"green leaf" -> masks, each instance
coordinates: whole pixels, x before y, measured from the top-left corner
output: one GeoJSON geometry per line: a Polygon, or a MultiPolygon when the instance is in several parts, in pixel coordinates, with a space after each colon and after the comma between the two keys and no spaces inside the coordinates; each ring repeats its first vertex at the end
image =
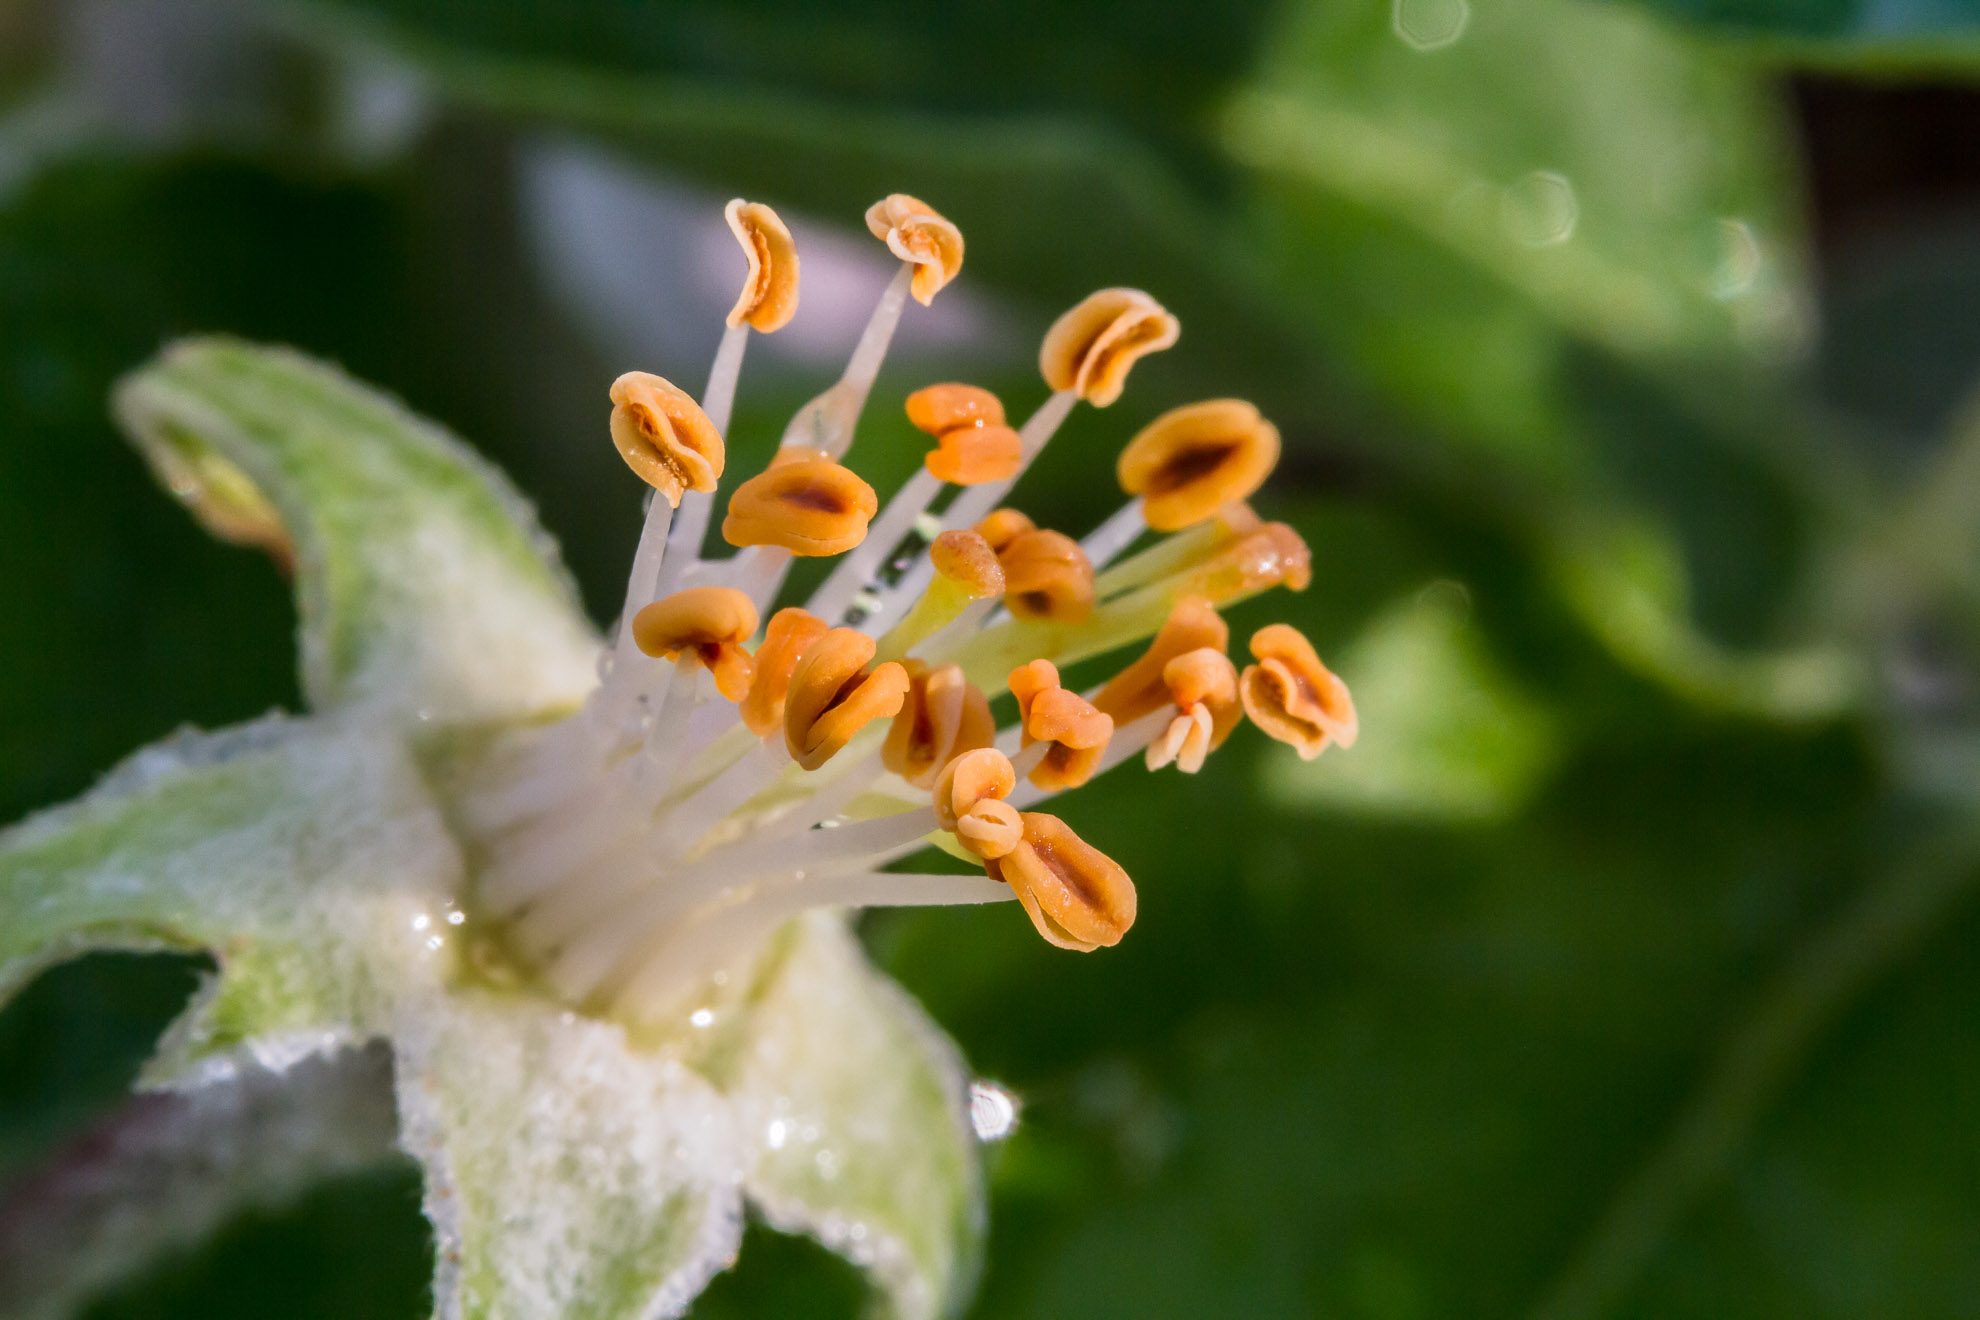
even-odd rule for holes
{"type": "Polygon", "coordinates": [[[1765,60],[1868,73],[1917,73],[1935,71],[1969,75],[1980,63],[1980,16],[1959,0],[1758,0],[1638,0],[1647,7],[1711,31],[1746,53],[1765,60]]]}
{"type": "Polygon", "coordinates": [[[181,342],[119,385],[115,411],[163,483],[225,539],[261,545],[293,564],[298,577],[301,665],[305,696],[317,708],[361,707],[407,725],[444,726],[536,715],[575,703],[592,687],[596,647],[551,545],[527,505],[500,473],[438,427],[413,416],[393,400],[297,353],[220,340],[181,342]]]}
{"type": "Polygon", "coordinates": [[[793,924],[766,977],[752,997],[744,1037],[715,1072],[732,1099],[740,1131],[752,1154],[744,1188],[771,1224],[786,1231],[808,1233],[867,1269],[901,1320],[921,1320],[951,1312],[973,1285],[983,1229],[978,1159],[965,1108],[965,1072],[955,1049],[916,1002],[873,969],[837,914],[814,913],[793,924]]]}
{"type": "Polygon", "coordinates": [[[622,1029],[533,998],[469,988],[405,1007],[394,1033],[403,1145],[427,1167],[425,1209],[436,1231],[436,1315],[446,1320],[573,1320],[679,1315],[715,1272],[732,1264],[741,1230],[742,1154],[724,1098],[672,1054],[630,1049],[622,1029]]]}
{"type": "Polygon", "coordinates": [[[1550,712],[1504,674],[1466,615],[1467,603],[1456,584],[1440,583],[1393,605],[1370,624],[1333,666],[1353,692],[1362,735],[1353,748],[1333,749],[1310,763],[1281,754],[1264,759],[1261,789],[1269,797],[1295,809],[1312,802],[1370,814],[1464,821],[1502,818],[1518,812],[1559,760],[1561,737],[1550,712]]]}

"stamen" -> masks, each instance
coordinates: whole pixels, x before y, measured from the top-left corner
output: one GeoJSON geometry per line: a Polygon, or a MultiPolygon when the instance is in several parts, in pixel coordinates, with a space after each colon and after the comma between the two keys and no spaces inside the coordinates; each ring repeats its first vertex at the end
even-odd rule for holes
{"type": "Polygon", "coordinates": [[[1058,672],[1049,660],[1037,659],[1011,672],[1008,686],[1018,702],[1025,747],[1039,741],[1051,745],[1027,777],[1033,785],[1052,791],[1085,784],[1097,770],[1115,727],[1114,720],[1077,694],[1061,687],[1058,672]]]}
{"type": "MultiPolygon", "coordinates": [[[[1094,597],[1093,567],[1077,542],[1057,531],[1033,528],[1010,534],[997,553],[1004,575],[1004,604],[1018,619],[1076,623],[1092,612],[1094,597]]],[[[993,527],[993,532],[1002,537],[1006,528],[993,527]]]]}
{"type": "Polygon", "coordinates": [[[1358,722],[1347,686],[1322,664],[1310,642],[1290,625],[1273,624],[1261,629],[1251,638],[1250,649],[1258,663],[1246,668],[1239,683],[1246,714],[1267,734],[1294,747],[1304,761],[1318,757],[1332,742],[1350,748],[1358,737],[1358,722]]]}
{"type": "Polygon", "coordinates": [[[904,667],[895,661],[868,668],[876,653],[874,640],[852,629],[840,628],[828,632],[806,649],[793,674],[786,699],[784,726],[786,743],[793,760],[807,770],[816,770],[845,746],[852,736],[872,720],[898,714],[910,683],[904,667]]]}
{"type": "Polygon", "coordinates": [[[677,507],[684,490],[714,491],[724,466],[724,444],[721,434],[693,398],[660,377],[644,372],[627,372],[615,381],[609,394],[614,404],[610,430],[616,447],[633,472],[663,496],[670,507],[677,507]]]}
{"type": "Polygon", "coordinates": [[[943,770],[933,789],[934,811],[939,824],[951,831],[966,850],[985,862],[1009,855],[1022,839],[1022,823],[1015,809],[1006,802],[1016,785],[1016,772],[1011,762],[995,749],[985,748],[954,757],[943,770]]]}
{"type": "Polygon", "coordinates": [[[1219,552],[1171,576],[1102,602],[1081,622],[1070,624],[1041,622],[986,629],[942,659],[955,660],[975,682],[1041,653],[1066,666],[1154,632],[1178,600],[1197,595],[1219,605],[1231,604],[1281,583],[1297,591],[1310,582],[1310,556],[1297,534],[1283,524],[1266,524],[1250,535],[1229,544],[1219,552]]]}
{"type": "Polygon", "coordinates": [[[748,694],[741,703],[740,716],[748,730],[759,737],[767,737],[782,724],[786,698],[793,674],[804,651],[828,631],[826,623],[802,608],[790,607],[780,611],[771,618],[764,638],[755,655],[755,676],[748,694]]]}
{"type": "Polygon", "coordinates": [[[968,531],[943,532],[930,547],[928,556],[936,573],[932,582],[907,617],[881,637],[877,652],[885,659],[898,658],[960,616],[973,603],[1001,598],[1006,589],[1006,577],[998,556],[979,533],[968,531]]]}
{"type": "Polygon", "coordinates": [[[677,666],[703,665],[712,673],[717,689],[730,700],[740,702],[750,693],[755,665],[742,644],[757,630],[758,610],[748,596],[732,588],[707,586],[682,590],[644,607],[633,619],[632,630],[637,646],[646,654],[677,662],[677,666]]]}
{"type": "Polygon", "coordinates": [[[964,245],[959,229],[924,202],[906,194],[895,193],[874,204],[866,214],[867,228],[899,257],[914,267],[912,291],[916,300],[926,307],[940,290],[958,274],[963,261],[964,245]]]}
{"type": "Polygon", "coordinates": [[[1094,705],[1121,723],[1131,722],[1170,703],[1172,696],[1165,679],[1166,666],[1176,658],[1204,647],[1221,653],[1228,647],[1229,629],[1209,601],[1192,596],[1176,603],[1143,656],[1120,671],[1094,698],[1094,705]]]}
{"type": "Polygon", "coordinates": [[[866,537],[869,522],[878,506],[871,486],[829,456],[813,449],[782,449],[767,470],[745,481],[732,497],[722,529],[723,538],[737,547],[771,546],[802,556],[817,557],[836,555],[857,545],[866,537]]]}
{"type": "Polygon", "coordinates": [[[938,447],[924,456],[926,470],[942,481],[964,487],[1014,479],[1023,463],[1023,437],[1006,425],[1004,410],[994,393],[959,383],[926,387],[908,397],[906,408],[911,423],[938,440],[938,447]]]}
{"type": "Polygon", "coordinates": [[[761,333],[771,333],[783,327],[797,310],[799,265],[791,233],[771,207],[737,198],[730,201],[725,208],[725,219],[745,251],[750,266],[741,295],[726,319],[730,329],[746,324],[761,333]]]}
{"type": "Polygon", "coordinates": [[[1136,289],[1112,288],[1097,291],[1063,314],[1049,329],[1041,347],[1039,365],[1047,384],[1057,391],[1073,391],[1096,407],[1107,407],[1119,397],[1130,369],[1139,358],[1174,345],[1179,336],[1179,322],[1151,296],[1136,289]]]}
{"type": "Polygon", "coordinates": [[[1277,462],[1280,451],[1279,431],[1243,400],[1223,399],[1188,405],[1162,414],[1136,435],[1119,457],[1117,468],[1120,485],[1130,496],[1140,496],[1147,524],[1157,531],[1175,531],[1206,519],[1228,504],[1247,499],[1261,486],[1277,462]]]}
{"type": "Polygon", "coordinates": [[[986,695],[974,685],[967,682],[958,666],[949,664],[930,671],[921,661],[906,662],[911,683],[901,711],[896,715],[880,754],[883,766],[915,787],[929,788],[938,772],[954,758],[976,749],[994,746],[996,727],[986,695]]]}
{"type": "Polygon", "coordinates": [[[1185,774],[1197,774],[1209,752],[1222,745],[1242,718],[1236,668],[1220,649],[1205,646],[1170,660],[1163,670],[1163,678],[1177,714],[1166,731],[1150,744],[1146,763],[1151,772],[1173,762],[1185,774]]]}
{"type": "Polygon", "coordinates": [[[1117,944],[1136,918],[1136,895],[1132,881],[1118,864],[1088,844],[1058,818],[1042,813],[1022,814],[1023,839],[1008,856],[986,862],[987,873],[1010,884],[1041,936],[1056,946],[1083,952],[1117,944]]]}

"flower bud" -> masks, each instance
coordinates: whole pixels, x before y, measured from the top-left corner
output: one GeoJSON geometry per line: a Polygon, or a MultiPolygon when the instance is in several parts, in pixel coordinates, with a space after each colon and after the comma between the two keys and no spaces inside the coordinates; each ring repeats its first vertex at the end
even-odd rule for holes
{"type": "Polygon", "coordinates": [[[904,702],[909,680],[903,665],[892,661],[867,669],[876,651],[873,639],[851,628],[834,628],[822,635],[806,650],[796,666],[786,695],[784,722],[786,744],[793,760],[806,770],[817,770],[872,720],[896,715],[904,702]]]}
{"type": "Polygon", "coordinates": [[[834,460],[805,451],[788,458],[782,452],[765,471],[747,480],[732,496],[722,529],[723,538],[734,546],[771,545],[801,556],[829,556],[847,551],[862,542],[879,503],[871,487],[854,473],[834,460]]]}
{"type": "Polygon", "coordinates": [[[1100,289],[1063,314],[1049,330],[1041,346],[1040,369],[1047,384],[1055,390],[1073,390],[1093,406],[1106,407],[1120,396],[1129,370],[1140,357],[1172,346],[1179,336],[1179,322],[1148,294],[1133,288],[1100,289]]]}
{"type": "Polygon", "coordinates": [[[644,654],[675,660],[685,652],[709,669],[722,696],[740,702],[750,691],[754,662],[742,646],[757,629],[758,611],[749,597],[735,588],[707,586],[678,591],[639,610],[631,622],[635,643],[644,654]]]}
{"type": "Polygon", "coordinates": [[[872,205],[865,215],[869,231],[885,242],[897,257],[916,266],[910,289],[916,300],[926,307],[938,291],[957,276],[963,262],[964,244],[959,229],[923,201],[897,192],[872,205]]]}
{"type": "Polygon", "coordinates": [[[1255,724],[1273,738],[1293,746],[1304,761],[1318,757],[1330,743],[1352,746],[1358,734],[1358,721],[1347,686],[1322,664],[1308,639],[1288,625],[1273,624],[1261,629],[1251,638],[1250,649],[1258,663],[1244,669],[1239,686],[1244,709],[1255,724]]]}
{"type": "Polygon", "coordinates": [[[797,308],[799,267],[795,246],[788,229],[770,206],[737,198],[727,203],[724,216],[747,256],[749,267],[742,293],[726,319],[730,328],[746,322],[760,333],[775,332],[788,322],[797,308]]]}
{"type": "Polygon", "coordinates": [[[1121,454],[1116,469],[1124,492],[1143,498],[1143,518],[1156,531],[1175,531],[1210,517],[1227,504],[1249,498],[1263,483],[1280,457],[1280,434],[1250,403],[1224,398],[1169,410],[1140,431],[1121,454]]]}
{"type": "Polygon", "coordinates": [[[631,371],[617,378],[609,393],[614,406],[610,422],[611,436],[622,457],[637,475],[677,508],[685,490],[713,492],[723,471],[725,456],[724,440],[693,398],[657,375],[631,371]]]}

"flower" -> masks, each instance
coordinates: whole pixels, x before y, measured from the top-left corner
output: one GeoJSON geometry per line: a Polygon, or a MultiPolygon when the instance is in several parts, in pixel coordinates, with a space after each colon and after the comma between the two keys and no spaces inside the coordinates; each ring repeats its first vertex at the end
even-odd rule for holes
{"type": "Polygon", "coordinates": [[[867,1265],[899,1315],[935,1315],[963,1295],[980,1230],[980,1185],[956,1054],[914,1004],[866,965],[840,914],[861,906],[1015,903],[1048,942],[1090,952],[1128,935],[1138,902],[1127,872],[1058,816],[1029,809],[1133,757],[1195,772],[1246,711],[1306,755],[1354,735],[1347,693],[1291,630],[1261,632],[1240,682],[1217,607],[1308,575],[1304,544],[1242,506],[1276,455],[1276,433],[1247,406],[1221,400],[1141,445],[1128,504],[1083,540],[1036,526],[1002,500],[1077,402],[1112,403],[1136,360],[1175,341],[1176,320],[1139,291],[1102,291],[1052,329],[1046,401],[1016,430],[988,392],[953,384],[915,393],[909,414],[942,448],[884,507],[844,460],[909,292],[925,303],[960,269],[961,233],[922,203],[895,194],[867,218],[902,261],[840,380],[794,416],[773,462],[732,494],[720,532],[736,553],[703,557],[746,338],[780,328],[796,303],[797,253],[769,207],[729,205],[750,269],[701,399],[641,371],[612,383],[608,435],[653,490],[615,638],[597,640],[529,507],[470,450],[375,392],[295,353],[215,339],[181,342],[120,385],[115,411],[163,482],[220,536],[270,549],[297,572],[306,716],[277,715],[219,734],[184,733],[137,754],[89,794],[0,834],[0,998],[53,962],[96,947],[205,948],[219,970],[147,1067],[147,1086],[211,1087],[375,1039],[391,1042],[402,1147],[424,1164],[441,1316],[675,1315],[735,1255],[744,1201],[867,1265]],[[1060,669],[1160,630],[1148,654],[1093,693],[1062,687],[1060,669]],[[797,555],[840,557],[806,606],[771,610],[797,555]],[[932,843],[977,868],[969,874],[889,870],[932,843]],[[989,698],[1008,690],[1020,720],[999,733],[989,698]],[[1182,529],[1131,554],[1151,525],[1182,529]]]}

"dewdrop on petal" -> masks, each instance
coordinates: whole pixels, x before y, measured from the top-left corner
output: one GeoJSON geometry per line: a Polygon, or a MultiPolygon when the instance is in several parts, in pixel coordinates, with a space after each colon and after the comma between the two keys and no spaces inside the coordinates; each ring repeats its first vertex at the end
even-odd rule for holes
{"type": "Polygon", "coordinates": [[[1098,768],[1114,730],[1114,720],[1078,695],[1062,687],[1056,666],[1041,657],[1011,672],[1008,686],[1018,703],[1025,747],[1040,742],[1050,745],[1027,777],[1035,787],[1053,791],[1076,787],[1089,780],[1098,768]]]}
{"type": "Polygon", "coordinates": [[[1047,384],[1056,391],[1073,391],[1092,406],[1107,407],[1121,395],[1129,370],[1139,358],[1174,345],[1180,334],[1179,321],[1146,292],[1127,288],[1110,288],[1097,291],[1063,314],[1048,331],[1040,348],[1040,370],[1047,384]]]}
{"type": "Polygon", "coordinates": [[[1231,398],[1186,405],[1163,414],[1141,430],[1121,453],[1117,467],[1120,485],[1127,494],[1140,497],[1147,526],[1157,531],[1176,531],[1216,514],[1223,507],[1249,498],[1263,483],[1279,460],[1279,431],[1249,403],[1231,398]]]}
{"type": "Polygon", "coordinates": [[[874,640],[850,628],[835,628],[814,641],[797,663],[785,700],[784,725],[786,745],[792,759],[806,770],[815,770],[842,749],[851,738],[873,720],[897,715],[904,701],[910,681],[903,666],[893,661],[868,669],[875,652],[874,640]]]}
{"type": "Polygon", "coordinates": [[[1272,624],[1258,631],[1251,639],[1250,651],[1258,663],[1245,668],[1239,684],[1243,705],[1254,724],[1274,738],[1293,746],[1304,761],[1318,757],[1331,743],[1352,747],[1358,734],[1358,721],[1347,686],[1322,664],[1310,642],[1290,625],[1272,624]]]}
{"type": "Polygon", "coordinates": [[[871,206],[866,213],[866,224],[875,237],[884,240],[897,257],[916,266],[911,287],[912,296],[924,306],[960,272],[965,247],[959,229],[927,204],[911,196],[895,192],[871,206]]]}
{"type": "Polygon", "coordinates": [[[880,752],[883,765],[913,786],[931,787],[938,773],[957,756],[994,745],[997,730],[986,695],[966,680],[959,666],[952,663],[932,669],[919,660],[904,662],[909,676],[909,688],[880,752]]]}
{"type": "Polygon", "coordinates": [[[750,690],[755,665],[743,645],[755,632],[759,614],[750,598],[734,588],[707,586],[679,591],[641,609],[631,622],[635,643],[644,654],[674,661],[685,654],[711,671],[718,691],[731,701],[742,701],[750,690]]]}
{"type": "Polygon", "coordinates": [[[725,207],[725,219],[746,253],[749,265],[745,284],[726,321],[731,328],[746,323],[758,333],[771,333],[783,327],[795,313],[798,300],[799,263],[791,233],[775,212],[767,205],[734,199],[725,207]]]}
{"type": "Polygon", "coordinates": [[[1020,435],[1006,424],[1004,410],[994,394],[977,387],[954,383],[929,386],[909,396],[905,409],[912,424],[938,440],[938,447],[925,455],[925,467],[932,476],[950,484],[969,486],[1012,479],[1023,466],[1023,444],[1020,435]]]}
{"type": "Polygon", "coordinates": [[[611,439],[630,468],[677,509],[685,491],[713,492],[722,473],[726,456],[723,438],[693,398],[660,377],[644,372],[627,372],[614,381],[609,394],[614,405],[610,421],[611,439]]]}
{"type": "Polygon", "coordinates": [[[1137,901],[1133,882],[1122,867],[1087,843],[1056,816],[1028,811],[1021,815],[1022,839],[1008,856],[985,862],[988,873],[1010,885],[1041,936],[1057,947],[1084,952],[1117,944],[1135,920],[1137,901]]]}
{"type": "Polygon", "coordinates": [[[879,505],[871,487],[844,465],[813,450],[787,446],[765,471],[744,482],[732,496],[722,528],[723,538],[735,547],[774,546],[803,557],[835,556],[860,544],[879,505]]]}

